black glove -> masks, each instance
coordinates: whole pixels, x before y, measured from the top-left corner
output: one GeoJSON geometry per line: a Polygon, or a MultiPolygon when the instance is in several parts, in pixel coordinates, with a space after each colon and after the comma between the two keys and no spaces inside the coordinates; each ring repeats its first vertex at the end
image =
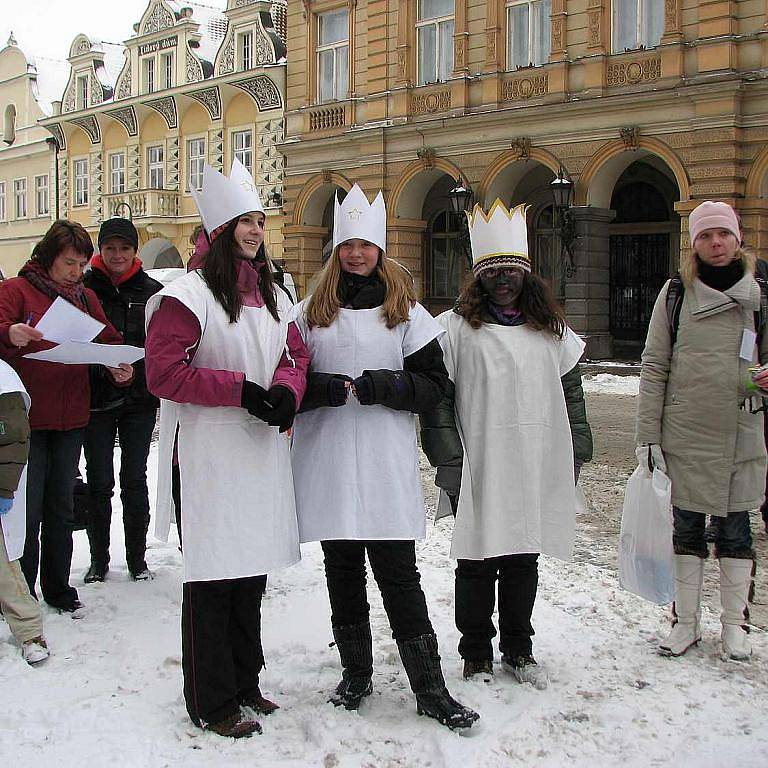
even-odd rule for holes
{"type": "Polygon", "coordinates": [[[248,380],[244,380],[242,388],[241,401],[241,407],[246,408],[251,415],[266,422],[273,411],[268,400],[268,393],[264,388],[257,384],[248,380]]]}
{"type": "Polygon", "coordinates": [[[332,374],[327,383],[327,394],[328,406],[333,407],[338,407],[342,406],[346,403],[349,393],[349,389],[347,385],[354,381],[350,377],[340,374],[332,374]]]}
{"type": "Polygon", "coordinates": [[[352,382],[356,396],[361,405],[371,405],[375,404],[375,389],[373,380],[369,372],[366,371],[352,382]]]}
{"type": "Polygon", "coordinates": [[[268,402],[272,405],[272,409],[266,421],[271,426],[279,427],[281,433],[286,432],[292,426],[296,412],[296,400],[292,391],[286,387],[279,385],[272,386],[267,394],[268,402]]]}

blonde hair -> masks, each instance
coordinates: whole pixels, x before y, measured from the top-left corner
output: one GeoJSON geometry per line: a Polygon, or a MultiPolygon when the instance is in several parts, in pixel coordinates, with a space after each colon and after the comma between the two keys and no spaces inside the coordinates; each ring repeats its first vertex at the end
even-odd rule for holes
{"type": "MultiPolygon", "coordinates": [[[[381,310],[387,327],[391,329],[408,320],[410,310],[417,300],[412,278],[405,268],[390,259],[380,250],[379,260],[375,271],[385,286],[385,299],[381,310]]],[[[336,318],[341,307],[341,301],[339,295],[339,287],[341,279],[341,267],[336,246],[323,269],[316,288],[308,300],[306,316],[309,327],[329,327],[336,318]]]]}
{"type": "MultiPolygon", "coordinates": [[[[681,259],[679,272],[684,285],[689,288],[698,276],[698,263],[697,263],[695,247],[691,247],[688,251],[684,252],[681,259]]],[[[756,256],[751,252],[740,246],[737,250],[735,259],[741,259],[745,272],[754,275],[756,263],[756,256]]]]}

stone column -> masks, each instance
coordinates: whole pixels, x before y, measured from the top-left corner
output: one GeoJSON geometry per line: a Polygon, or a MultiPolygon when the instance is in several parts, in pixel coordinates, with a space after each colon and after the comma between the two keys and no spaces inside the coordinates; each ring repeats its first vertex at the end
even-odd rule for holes
{"type": "Polygon", "coordinates": [[[328,235],[327,228],[320,226],[296,225],[285,225],[283,229],[283,257],[285,269],[292,274],[300,298],[306,297],[308,287],[312,278],[322,268],[322,249],[323,241],[328,235]]]}
{"type": "Polygon", "coordinates": [[[413,277],[417,295],[422,298],[424,294],[423,257],[423,245],[427,222],[422,220],[394,219],[387,229],[387,255],[409,270],[413,277]]]}
{"type": "Polygon", "coordinates": [[[603,359],[611,357],[613,352],[610,330],[610,277],[609,224],[615,216],[615,211],[587,206],[578,206],[570,209],[570,216],[574,219],[576,236],[572,247],[576,272],[566,283],[565,308],[569,323],[586,341],[586,356],[592,359],[603,359]]]}

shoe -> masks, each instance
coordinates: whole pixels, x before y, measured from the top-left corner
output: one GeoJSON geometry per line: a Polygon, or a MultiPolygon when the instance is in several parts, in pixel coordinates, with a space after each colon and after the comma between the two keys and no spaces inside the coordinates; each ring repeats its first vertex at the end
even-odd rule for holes
{"type": "Polygon", "coordinates": [[[109,569],[107,563],[92,561],[84,577],[84,583],[100,583],[105,581],[106,575],[109,569]]]}
{"type": "Polygon", "coordinates": [[[476,674],[488,676],[488,675],[493,676],[493,664],[492,660],[484,660],[480,661],[464,660],[463,675],[464,679],[470,679],[476,674]]]}
{"type": "Polygon", "coordinates": [[[64,613],[69,614],[73,620],[78,620],[84,618],[87,612],[84,605],[79,600],[75,600],[71,605],[58,607],[59,613],[64,613]]]}
{"type": "Polygon", "coordinates": [[[519,683],[527,683],[533,685],[536,689],[543,690],[547,688],[549,683],[547,672],[536,661],[532,655],[522,655],[514,657],[502,655],[502,666],[513,674],[513,675],[519,683]]]}
{"type": "Polygon", "coordinates": [[[246,716],[242,711],[238,711],[218,722],[207,725],[207,729],[221,736],[230,737],[235,739],[240,738],[249,737],[255,733],[262,734],[262,728],[258,721],[252,719],[246,716]]]}
{"type": "Polygon", "coordinates": [[[721,635],[722,649],[723,660],[745,661],[750,658],[752,651],[749,635],[749,620],[748,597],[753,578],[754,560],[720,557],[720,587],[722,611],[721,616],[722,631],[721,635]]]}
{"type": "Polygon", "coordinates": [[[22,654],[24,659],[28,664],[33,665],[39,664],[49,658],[50,653],[45,640],[41,635],[37,637],[27,641],[22,644],[22,654]]]}
{"type": "Polygon", "coordinates": [[[335,706],[342,706],[348,710],[353,711],[358,709],[363,698],[370,695],[373,690],[372,682],[373,664],[371,631],[369,621],[357,624],[333,628],[333,633],[342,666],[342,679],[328,700],[335,706]]]}
{"type": "Polygon", "coordinates": [[[261,693],[258,687],[254,693],[240,697],[240,704],[245,708],[253,710],[256,714],[269,715],[280,708],[278,704],[264,697],[261,693]]]}
{"type": "Polygon", "coordinates": [[[700,608],[703,580],[704,560],[696,555],[674,555],[675,577],[675,600],[673,604],[674,623],[669,634],[658,646],[659,655],[677,657],[684,654],[701,640],[700,619],[700,608]]]}
{"type": "Polygon", "coordinates": [[[145,563],[136,568],[129,568],[129,573],[133,581],[139,581],[154,580],[154,574],[149,569],[145,563]]]}

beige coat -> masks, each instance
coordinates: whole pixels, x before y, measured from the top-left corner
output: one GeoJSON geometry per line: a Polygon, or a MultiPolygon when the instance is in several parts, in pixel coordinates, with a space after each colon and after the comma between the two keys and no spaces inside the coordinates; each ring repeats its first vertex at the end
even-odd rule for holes
{"type": "MultiPolygon", "coordinates": [[[[760,308],[760,289],[750,273],[723,293],[707,286],[698,279],[684,293],[676,344],[672,347],[666,303],[668,282],[661,291],[654,306],[643,356],[636,426],[637,444],[661,444],[672,483],[672,503],[682,509],[723,516],[731,512],[755,509],[762,503],[766,476],[766,454],[763,432],[763,414],[750,414],[745,385],[751,363],[740,358],[743,331],[754,328],[754,312],[760,308]]],[[[763,333],[759,359],[768,362],[768,333],[763,333]]]]}

